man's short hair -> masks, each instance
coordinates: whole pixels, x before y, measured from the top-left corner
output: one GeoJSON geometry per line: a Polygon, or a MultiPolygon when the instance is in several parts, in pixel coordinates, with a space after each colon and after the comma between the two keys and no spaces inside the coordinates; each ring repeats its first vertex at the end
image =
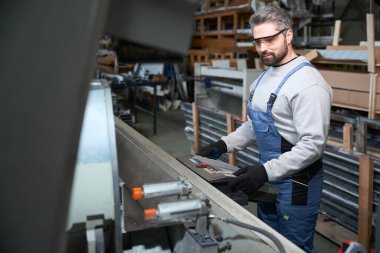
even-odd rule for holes
{"type": "Polygon", "coordinates": [[[249,20],[249,23],[252,29],[254,26],[263,24],[264,23],[275,23],[277,26],[278,30],[282,30],[287,29],[293,30],[293,22],[292,18],[289,13],[285,10],[281,8],[274,6],[267,6],[263,9],[259,10],[252,15],[249,20]]]}

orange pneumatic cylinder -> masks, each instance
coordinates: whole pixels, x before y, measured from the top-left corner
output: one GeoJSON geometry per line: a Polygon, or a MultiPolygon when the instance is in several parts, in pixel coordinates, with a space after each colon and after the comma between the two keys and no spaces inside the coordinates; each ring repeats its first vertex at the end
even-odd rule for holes
{"type": "Polygon", "coordinates": [[[132,189],[132,196],[133,200],[138,201],[142,199],[143,197],[143,192],[141,187],[136,187],[132,189]]]}
{"type": "Polygon", "coordinates": [[[145,209],[144,212],[144,219],[147,220],[155,220],[157,217],[157,210],[155,208],[151,208],[149,209],[145,209]]]}

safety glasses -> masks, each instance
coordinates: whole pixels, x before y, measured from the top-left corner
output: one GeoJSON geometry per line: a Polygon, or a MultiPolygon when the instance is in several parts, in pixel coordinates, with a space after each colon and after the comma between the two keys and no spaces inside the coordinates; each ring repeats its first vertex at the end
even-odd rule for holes
{"type": "Polygon", "coordinates": [[[268,46],[272,45],[278,35],[288,30],[289,29],[282,29],[282,30],[272,35],[259,38],[255,39],[256,38],[252,37],[251,42],[252,42],[254,46],[259,46],[263,43],[268,46]]]}

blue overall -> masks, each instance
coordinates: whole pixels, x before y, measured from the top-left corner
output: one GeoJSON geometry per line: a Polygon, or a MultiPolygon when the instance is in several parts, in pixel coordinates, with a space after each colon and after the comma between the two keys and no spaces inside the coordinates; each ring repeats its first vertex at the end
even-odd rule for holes
{"type": "MultiPolygon", "coordinates": [[[[270,204],[259,202],[257,205],[257,213],[259,218],[274,229],[283,235],[295,244],[307,252],[315,252],[313,246],[313,238],[317,217],[319,210],[322,188],[323,178],[322,159],[320,159],[298,172],[279,181],[271,182],[271,185],[280,190],[275,203],[270,204]]],[[[251,105],[252,95],[248,103],[248,113],[251,120],[255,133],[260,156],[260,163],[263,164],[269,160],[277,158],[283,153],[290,151],[293,146],[280,135],[274,124],[271,111],[274,103],[281,88],[291,75],[300,69],[305,66],[314,67],[310,63],[304,62],[297,66],[286,75],[280,83],[274,93],[270,94],[266,112],[261,112],[253,109],[251,105]]],[[[266,72],[259,77],[256,87],[260,84],[261,79],[266,72]]]]}

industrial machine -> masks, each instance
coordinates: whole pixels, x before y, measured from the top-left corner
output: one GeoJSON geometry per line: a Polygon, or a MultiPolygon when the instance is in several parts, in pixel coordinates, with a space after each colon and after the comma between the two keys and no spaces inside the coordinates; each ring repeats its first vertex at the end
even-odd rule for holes
{"type": "Polygon", "coordinates": [[[249,97],[249,88],[252,82],[264,71],[260,69],[246,69],[238,70],[234,69],[209,66],[203,63],[195,63],[194,72],[194,76],[195,80],[194,85],[194,100],[199,105],[231,113],[235,115],[239,115],[242,114],[242,109],[249,97]]]}
{"type": "MultiPolygon", "coordinates": [[[[66,2],[45,0],[38,2],[5,0],[0,2],[0,9],[4,10],[0,30],[2,35],[0,64],[2,71],[0,78],[2,89],[0,96],[0,113],[2,120],[0,127],[1,148],[0,207],[0,252],[58,253],[67,252],[133,252],[153,250],[157,252],[170,252],[181,248],[190,253],[193,246],[201,252],[207,252],[193,237],[192,229],[212,238],[212,253],[229,249],[234,252],[256,251],[261,252],[277,252],[279,240],[287,252],[302,252],[297,247],[261,222],[253,215],[223,194],[121,121],[110,117],[111,103],[109,89],[101,80],[91,80],[94,74],[95,53],[100,35],[104,31],[124,38],[132,45],[141,45],[178,54],[185,54],[190,42],[193,14],[198,1],[155,1],[151,0],[131,1],[122,0],[66,2]],[[157,199],[144,199],[137,201],[132,199],[132,188],[149,183],[160,183],[176,181],[178,177],[185,178],[192,186],[191,195],[178,205],[178,196],[165,196],[165,202],[175,203],[164,205],[157,199]],[[185,217],[166,218],[171,216],[164,210],[181,207],[198,206],[197,213],[185,212],[185,217]],[[144,220],[144,209],[157,208],[156,219],[144,220]],[[238,219],[242,224],[230,219],[238,219]]],[[[145,55],[165,59],[165,55],[149,53],[145,55]]]]}
{"type": "Polygon", "coordinates": [[[124,193],[125,226],[126,230],[124,237],[128,243],[124,245],[128,253],[140,250],[154,249],[158,252],[220,252],[230,248],[230,252],[246,252],[247,250],[261,252],[282,252],[281,243],[286,251],[299,252],[298,248],[259,220],[251,213],[230,198],[225,195],[190,169],[155,145],[118,119],[115,119],[117,147],[120,178],[125,182],[124,193]],[[241,227],[227,223],[237,221],[244,223],[246,227],[241,227]]]}
{"type": "MultiPolygon", "coordinates": [[[[259,252],[284,252],[285,248],[297,253],[298,248],[260,221],[253,215],[214,187],[179,161],[170,156],[123,122],[113,116],[111,90],[106,81],[93,79],[90,83],[82,124],[69,202],[65,232],[66,244],[61,247],[67,252],[149,252],[153,247],[156,252],[220,252],[228,250],[232,252],[243,252],[247,249],[255,249],[259,252]]],[[[11,246],[4,243],[2,252],[17,252],[10,250],[11,246]]],[[[32,230],[37,229],[40,221],[35,221],[32,230]]],[[[49,203],[44,203],[41,207],[48,208],[49,203]]],[[[40,243],[41,248],[47,244],[40,243]]],[[[32,187],[28,191],[36,191],[32,187]]],[[[22,248],[23,244],[17,245],[22,248]]],[[[34,239],[31,244],[36,243],[34,239]]]]}
{"type": "Polygon", "coordinates": [[[118,118],[112,116],[111,90],[104,80],[92,80],[83,122],[71,197],[67,228],[68,241],[66,252],[123,252],[127,253],[142,252],[197,252],[201,253],[230,251],[235,252],[244,252],[248,249],[254,249],[258,252],[302,252],[298,248],[270,228],[233,200],[225,195],[179,161],[171,157],[118,118]]]}

